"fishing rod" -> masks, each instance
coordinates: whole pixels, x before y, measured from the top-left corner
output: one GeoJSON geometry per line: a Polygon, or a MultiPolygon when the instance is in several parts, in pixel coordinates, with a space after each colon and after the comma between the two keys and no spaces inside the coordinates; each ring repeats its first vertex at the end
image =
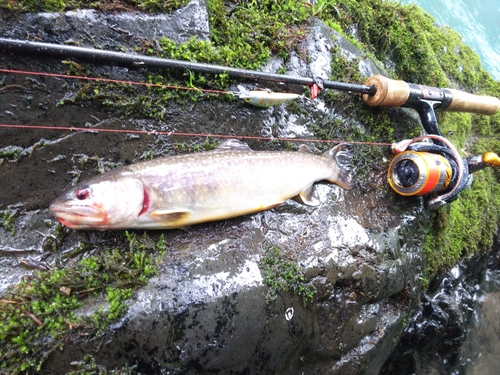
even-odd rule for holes
{"type": "Polygon", "coordinates": [[[232,77],[302,85],[305,85],[310,87],[316,84],[323,88],[333,89],[371,95],[375,94],[376,88],[372,86],[345,83],[306,77],[299,77],[255,71],[224,66],[178,60],[134,54],[80,47],[11,39],[4,38],[0,38],[0,50],[34,54],[39,55],[41,54],[67,58],[72,57],[87,60],[98,61],[110,63],[111,62],[124,65],[133,66],[143,66],[184,70],[190,70],[194,72],[213,74],[226,74],[232,77]]]}
{"type": "Polygon", "coordinates": [[[215,74],[227,74],[232,77],[302,85],[311,87],[316,84],[322,88],[359,93],[363,95],[363,99],[369,106],[396,106],[411,107],[417,109],[420,115],[431,116],[434,109],[450,111],[470,112],[490,115],[496,113],[500,107],[500,99],[492,97],[475,95],[456,90],[409,84],[403,81],[392,80],[379,75],[372,76],[363,84],[353,84],[307,77],[300,77],[262,72],[217,65],[155,57],[81,47],[5,38],[0,38],[0,50],[68,58],[69,57],[102,62],[107,64],[114,63],[132,66],[143,66],[184,70],[189,70],[202,73],[215,74]],[[428,108],[424,110],[421,102],[432,102],[432,111],[428,108]]]}
{"type": "MultiPolygon", "coordinates": [[[[456,200],[459,193],[472,183],[472,173],[486,167],[500,167],[500,159],[495,153],[488,153],[465,160],[461,157],[456,149],[441,133],[435,111],[451,111],[493,115],[500,109],[500,99],[489,96],[480,96],[449,88],[439,88],[409,83],[399,80],[393,80],[380,75],[374,75],[367,80],[364,85],[345,83],[306,77],[298,77],[199,63],[88,48],[0,38],[0,50],[74,58],[133,66],[144,66],[185,70],[211,74],[227,74],[232,77],[304,85],[311,87],[311,96],[315,98],[318,90],[323,88],[360,93],[365,103],[370,106],[408,107],[416,110],[427,135],[395,144],[391,148],[396,157],[391,162],[388,173],[388,182],[396,193],[407,196],[420,195],[430,197],[428,201],[430,209],[456,200]]],[[[258,103],[242,94],[242,98],[254,105],[258,103]]],[[[258,98],[265,102],[266,107],[271,99],[258,98]]]]}
{"type": "Polygon", "coordinates": [[[500,100],[493,97],[475,95],[452,89],[443,89],[419,85],[409,84],[403,81],[392,80],[380,75],[371,76],[364,84],[353,84],[307,77],[300,77],[262,72],[224,66],[140,55],[128,53],[73,46],[4,38],[0,38],[0,50],[34,54],[56,56],[66,58],[70,57],[101,62],[109,64],[114,63],[132,66],[143,66],[184,70],[189,70],[202,73],[215,74],[227,74],[232,77],[302,85],[311,87],[316,84],[322,88],[359,93],[363,95],[363,99],[369,106],[395,106],[412,107],[418,110],[421,115],[430,116],[434,108],[439,110],[469,112],[491,115],[497,112],[500,107],[500,100]],[[432,109],[422,109],[422,102],[432,102],[432,109]]]}

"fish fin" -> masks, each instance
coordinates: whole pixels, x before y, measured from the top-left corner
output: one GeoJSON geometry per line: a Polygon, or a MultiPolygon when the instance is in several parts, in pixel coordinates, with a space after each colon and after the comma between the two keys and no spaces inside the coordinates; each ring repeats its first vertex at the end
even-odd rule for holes
{"type": "Polygon", "coordinates": [[[319,205],[320,202],[314,197],[314,185],[312,185],[304,189],[296,196],[292,198],[294,200],[300,203],[311,206],[315,206],[319,205]]]}
{"type": "Polygon", "coordinates": [[[303,153],[307,153],[309,152],[309,148],[305,145],[300,145],[299,150],[298,148],[298,152],[303,153]]]}
{"type": "Polygon", "coordinates": [[[249,98],[250,96],[250,92],[248,89],[241,85],[239,85],[237,86],[239,91],[237,94],[239,98],[244,99],[249,98]]]}
{"type": "Polygon", "coordinates": [[[184,225],[191,216],[191,212],[187,210],[183,209],[160,209],[151,212],[150,215],[153,218],[158,221],[166,223],[173,225],[184,225]]]}
{"type": "Polygon", "coordinates": [[[326,179],[330,182],[334,183],[346,190],[351,190],[354,186],[354,182],[352,179],[350,172],[350,162],[351,156],[347,150],[347,143],[342,143],[327,151],[324,155],[332,160],[335,166],[335,172],[330,177],[326,179]]]}
{"type": "Polygon", "coordinates": [[[228,139],[220,144],[216,149],[216,151],[227,151],[231,150],[248,151],[253,151],[247,144],[243,142],[236,139],[228,139]]]}

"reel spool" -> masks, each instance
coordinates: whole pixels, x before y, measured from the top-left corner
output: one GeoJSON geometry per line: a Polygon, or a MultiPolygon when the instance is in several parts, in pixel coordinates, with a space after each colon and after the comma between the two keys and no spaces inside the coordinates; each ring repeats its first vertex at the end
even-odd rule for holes
{"type": "Polygon", "coordinates": [[[397,155],[391,162],[388,171],[388,181],[393,190],[399,194],[405,196],[419,196],[442,192],[449,186],[453,176],[453,170],[448,160],[440,154],[427,152],[405,151],[397,155]]]}

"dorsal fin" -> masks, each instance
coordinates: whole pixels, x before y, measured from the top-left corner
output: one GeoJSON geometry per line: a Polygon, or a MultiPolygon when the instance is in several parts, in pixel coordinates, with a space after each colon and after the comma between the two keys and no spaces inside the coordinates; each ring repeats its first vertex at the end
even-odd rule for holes
{"type": "Polygon", "coordinates": [[[246,151],[253,151],[247,144],[243,142],[236,139],[228,139],[220,144],[217,148],[216,151],[227,151],[231,150],[246,151]]]}

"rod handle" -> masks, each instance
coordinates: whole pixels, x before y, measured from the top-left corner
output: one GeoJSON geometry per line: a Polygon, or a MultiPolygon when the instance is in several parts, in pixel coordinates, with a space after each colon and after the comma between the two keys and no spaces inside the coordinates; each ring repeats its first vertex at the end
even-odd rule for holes
{"type": "MultiPolygon", "coordinates": [[[[467,112],[489,115],[497,113],[500,108],[500,99],[490,96],[480,96],[453,89],[442,89],[428,88],[422,85],[422,91],[420,96],[423,100],[427,96],[424,90],[428,89],[440,91],[442,96],[451,96],[450,104],[446,108],[440,107],[439,109],[444,111],[467,112]]],[[[400,80],[393,80],[381,75],[372,75],[365,83],[366,86],[375,86],[377,90],[374,95],[363,94],[363,100],[370,106],[403,106],[408,100],[410,96],[410,86],[407,82],[400,80]]]]}
{"type": "Polygon", "coordinates": [[[450,92],[452,96],[452,100],[449,106],[443,110],[447,111],[462,112],[467,112],[488,115],[494,115],[500,108],[500,101],[497,97],[476,95],[453,89],[444,89],[450,92]]]}
{"type": "Polygon", "coordinates": [[[378,74],[370,77],[368,79],[365,83],[366,86],[376,86],[376,93],[373,95],[364,94],[362,97],[366,104],[370,106],[403,106],[407,101],[410,94],[410,87],[405,81],[399,80],[393,80],[378,74]]]}

